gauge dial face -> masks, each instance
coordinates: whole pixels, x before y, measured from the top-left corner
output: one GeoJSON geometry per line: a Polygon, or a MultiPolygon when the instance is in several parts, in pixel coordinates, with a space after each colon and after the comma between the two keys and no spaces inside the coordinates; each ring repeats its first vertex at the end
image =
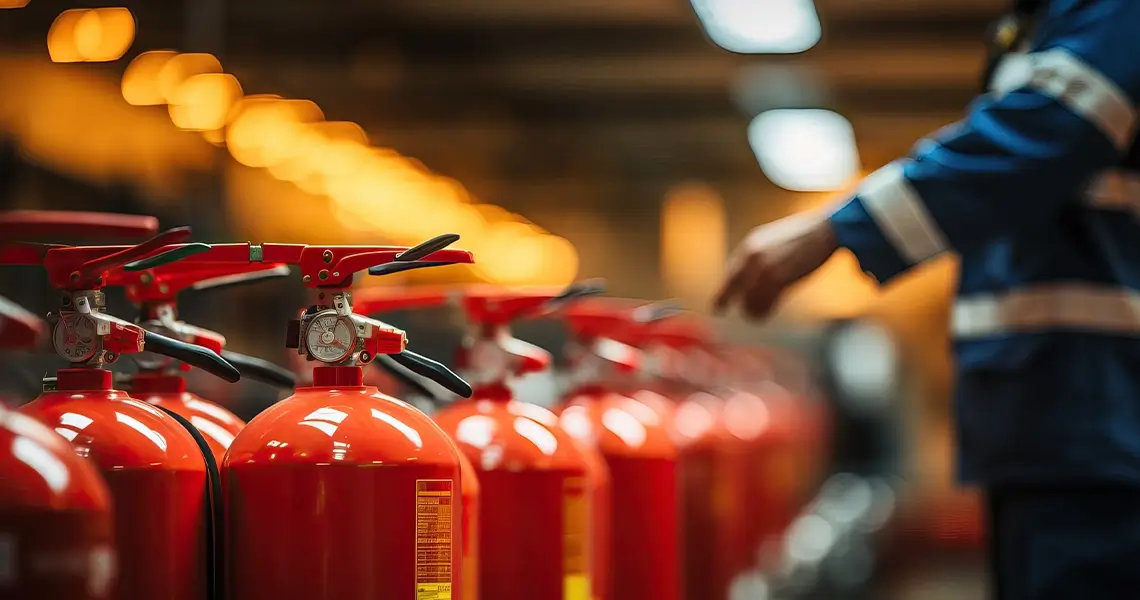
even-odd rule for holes
{"type": "Polygon", "coordinates": [[[53,332],[53,345],[56,352],[67,361],[75,363],[86,362],[96,353],[96,322],[88,316],[77,312],[64,312],[55,326],[53,332]]]}
{"type": "Polygon", "coordinates": [[[353,326],[333,313],[319,316],[312,321],[307,330],[305,342],[309,355],[322,362],[329,363],[337,363],[346,359],[352,352],[356,342],[356,338],[353,326]]]}

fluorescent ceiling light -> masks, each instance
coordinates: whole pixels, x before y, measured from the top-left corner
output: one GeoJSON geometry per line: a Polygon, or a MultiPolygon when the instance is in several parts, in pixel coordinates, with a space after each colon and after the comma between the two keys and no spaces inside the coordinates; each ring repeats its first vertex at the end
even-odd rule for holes
{"type": "Polygon", "coordinates": [[[812,0],[692,0],[692,4],[708,35],[716,45],[732,52],[751,54],[786,54],[806,51],[817,44],[821,36],[821,26],[812,0]]]}
{"type": "Polygon", "coordinates": [[[844,117],[834,112],[818,109],[782,109],[763,112],[753,120],[748,128],[748,139],[761,167],[770,180],[778,186],[795,191],[831,191],[845,188],[860,171],[860,162],[852,126],[844,117]]]}

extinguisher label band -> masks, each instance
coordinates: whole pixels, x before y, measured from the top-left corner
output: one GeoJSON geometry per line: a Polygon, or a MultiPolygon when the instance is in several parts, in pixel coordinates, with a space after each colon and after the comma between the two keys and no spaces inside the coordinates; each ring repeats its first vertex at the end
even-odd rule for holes
{"type": "Polygon", "coordinates": [[[450,480],[416,480],[416,600],[452,600],[453,517],[454,482],[450,480]]]}
{"type": "Polygon", "coordinates": [[[588,574],[589,554],[588,542],[589,520],[588,489],[586,479],[582,477],[573,477],[564,479],[563,490],[563,537],[564,583],[563,600],[590,600],[590,582],[588,574]]]}

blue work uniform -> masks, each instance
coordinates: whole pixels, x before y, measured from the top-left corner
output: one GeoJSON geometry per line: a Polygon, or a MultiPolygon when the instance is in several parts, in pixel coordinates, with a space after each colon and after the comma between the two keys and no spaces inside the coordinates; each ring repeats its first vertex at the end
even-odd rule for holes
{"type": "Polygon", "coordinates": [[[1140,81],[1140,0],[1052,0],[1041,6],[1036,27],[1023,55],[1012,55],[998,68],[991,90],[973,102],[964,119],[919,142],[910,155],[868,176],[854,197],[830,217],[839,244],[855,254],[862,268],[881,283],[947,251],[961,256],[961,276],[950,327],[957,364],[956,404],[960,479],[986,487],[995,520],[990,532],[1001,556],[996,557],[1001,598],[1140,598],[1140,150],[1136,145],[1140,81]]]}

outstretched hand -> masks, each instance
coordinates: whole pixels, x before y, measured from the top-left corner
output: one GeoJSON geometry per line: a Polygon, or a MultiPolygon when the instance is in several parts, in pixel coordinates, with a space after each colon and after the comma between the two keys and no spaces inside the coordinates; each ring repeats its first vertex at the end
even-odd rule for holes
{"type": "Polygon", "coordinates": [[[757,320],[767,317],[790,285],[815,271],[827,261],[838,248],[834,233],[828,219],[828,211],[813,211],[794,215],[754,228],[739,245],[730,257],[727,276],[714,300],[714,312],[722,313],[738,302],[747,317],[757,320]]]}

